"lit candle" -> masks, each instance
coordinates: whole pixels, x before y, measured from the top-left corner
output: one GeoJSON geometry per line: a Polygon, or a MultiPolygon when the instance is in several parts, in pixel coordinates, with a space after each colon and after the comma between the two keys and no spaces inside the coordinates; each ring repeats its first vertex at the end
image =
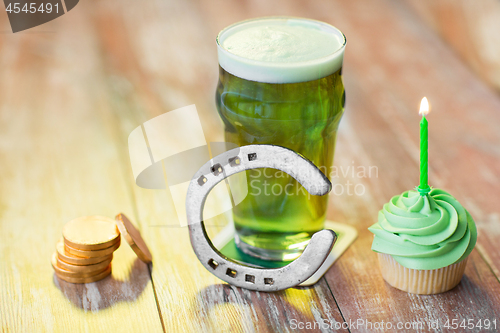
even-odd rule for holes
{"type": "Polygon", "coordinates": [[[421,101],[419,114],[422,115],[422,119],[420,123],[420,184],[417,189],[421,195],[426,195],[430,190],[428,183],[428,122],[425,116],[429,113],[429,106],[428,101],[425,96],[421,101]]]}

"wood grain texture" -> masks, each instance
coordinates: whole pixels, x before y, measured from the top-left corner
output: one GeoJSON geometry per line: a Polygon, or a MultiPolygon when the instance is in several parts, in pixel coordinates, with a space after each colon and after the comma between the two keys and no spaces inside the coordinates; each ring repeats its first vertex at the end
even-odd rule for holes
{"type": "MultiPolygon", "coordinates": [[[[445,319],[500,319],[500,276],[499,213],[500,169],[499,98],[418,15],[431,4],[385,0],[331,1],[229,1],[223,0],[175,1],[87,0],[61,18],[26,33],[0,35],[0,260],[0,319],[4,331],[93,331],[240,332],[322,331],[317,325],[313,330],[295,329],[294,322],[314,324],[364,321],[418,322],[424,325],[416,331],[429,331],[426,325],[438,320],[442,329],[445,319]],[[332,23],[345,33],[348,41],[343,72],[347,94],[346,114],[340,126],[335,163],[341,171],[331,180],[340,187],[331,195],[328,218],[355,226],[361,235],[318,284],[310,288],[295,288],[272,294],[247,291],[223,283],[203,268],[192,251],[187,228],[180,228],[169,190],[147,190],[136,187],[129,164],[127,137],[133,129],[157,115],[191,104],[196,104],[207,141],[222,141],[223,130],[213,102],[218,73],[215,35],[224,27],[241,19],[271,15],[288,15],[309,17],[332,23]],[[388,287],[379,273],[375,254],[370,250],[372,235],[365,229],[375,222],[378,210],[393,196],[418,185],[418,103],[425,94],[433,107],[430,117],[430,184],[448,190],[473,214],[479,230],[478,245],[471,255],[464,278],[457,288],[442,295],[416,296],[388,287]],[[72,285],[54,278],[49,259],[65,222],[82,215],[112,215],[126,213],[137,226],[153,254],[153,265],[149,268],[137,259],[124,241],[115,255],[112,277],[90,285],[72,285]],[[364,178],[350,172],[357,166],[369,171],[364,178]],[[346,193],[348,186],[364,189],[360,195],[346,193]]],[[[213,237],[227,222],[223,217],[207,221],[209,234],[213,237]]],[[[8,30],[5,14],[0,13],[0,25],[8,30]]],[[[350,331],[371,331],[362,326],[350,331]]]]}
{"type": "Polygon", "coordinates": [[[500,300],[497,296],[498,284],[498,246],[495,242],[497,230],[484,218],[498,213],[496,199],[499,194],[498,180],[500,156],[495,152],[484,153],[484,149],[500,143],[498,132],[500,102],[498,96],[474,75],[449,48],[404,5],[386,1],[358,2],[332,3],[329,13],[342,7],[345,13],[357,11],[360,5],[364,11],[357,17],[341,16],[338,21],[348,39],[344,71],[347,95],[347,112],[341,125],[337,151],[337,162],[344,165],[351,159],[356,159],[360,165],[374,165],[378,167],[378,178],[361,179],[367,190],[363,200],[346,196],[332,197],[333,212],[330,218],[342,221],[351,221],[360,227],[360,238],[327,274],[327,280],[346,320],[361,318],[373,322],[384,320],[394,322],[424,322],[424,332],[432,321],[439,320],[441,328],[447,319],[496,318],[500,315],[500,300]],[[486,264],[476,250],[472,255],[462,282],[457,288],[445,294],[432,296],[417,296],[401,292],[388,286],[379,275],[376,256],[370,251],[372,236],[365,228],[376,221],[377,211],[393,196],[418,185],[418,105],[422,96],[428,96],[434,110],[429,114],[430,170],[430,184],[450,191],[473,215],[479,230],[478,249],[481,254],[490,258],[486,264]],[[364,208],[360,203],[368,203],[364,208]]]}
{"type": "Polygon", "coordinates": [[[162,328],[156,305],[148,267],[137,260],[135,255],[124,242],[114,256],[112,276],[95,283],[80,285],[70,284],[55,277],[49,261],[56,243],[61,238],[63,224],[78,216],[98,214],[112,217],[119,211],[130,212],[132,208],[129,192],[120,172],[120,163],[115,145],[102,124],[100,111],[94,107],[97,103],[95,91],[99,84],[99,62],[92,34],[84,15],[75,13],[71,22],[57,21],[43,29],[56,29],[59,33],[41,34],[0,35],[2,41],[10,46],[1,50],[0,170],[0,320],[2,331],[23,332],[118,331],[123,330],[161,332],[162,328]]]}
{"type": "Polygon", "coordinates": [[[500,89],[500,33],[500,2],[493,0],[482,0],[473,2],[465,0],[449,0],[427,1],[410,0],[409,3],[424,21],[436,31],[444,40],[448,42],[467,63],[487,82],[497,89],[500,89]]]}
{"type": "MultiPolygon", "coordinates": [[[[121,144],[119,148],[125,161],[128,161],[127,137],[131,130],[153,116],[185,105],[186,101],[195,100],[201,118],[207,141],[221,141],[222,129],[214,108],[213,101],[217,76],[217,66],[210,68],[208,63],[217,64],[216,54],[212,44],[216,31],[189,28],[173,37],[165,34],[148,35],[152,30],[148,26],[172,30],[178,25],[190,23],[197,25],[202,18],[190,2],[170,4],[167,12],[161,2],[152,2],[147,5],[139,5],[148,15],[148,21],[137,31],[134,18],[124,19],[124,13],[102,7],[94,16],[96,24],[101,30],[100,44],[105,55],[104,59],[108,77],[128,83],[130,90],[126,93],[114,86],[106,94],[112,97],[109,106],[115,113],[106,122],[110,132],[114,132],[121,144]],[[207,49],[206,57],[201,58],[189,53],[193,44],[199,45],[200,50],[207,49]],[[127,35],[114,38],[122,31],[130,31],[127,35]],[[178,93],[187,99],[178,99],[174,92],[178,93]],[[130,103],[128,96],[134,96],[134,102],[130,103]],[[178,52],[171,52],[172,48],[179,48],[178,52]],[[148,41],[154,37],[155,45],[148,41]],[[185,57],[193,57],[187,63],[185,57]],[[145,57],[152,62],[145,63],[145,57]],[[135,47],[139,42],[143,47],[135,47]],[[174,67],[169,64],[180,64],[174,67]],[[155,66],[148,69],[144,66],[155,66]]],[[[288,290],[281,293],[271,294],[252,292],[222,284],[199,263],[191,248],[187,228],[180,228],[169,191],[143,189],[133,186],[137,209],[136,220],[140,222],[143,236],[150,247],[154,260],[152,275],[163,322],[167,332],[191,331],[216,332],[224,331],[269,332],[290,330],[291,320],[317,322],[324,321],[343,322],[332,295],[324,281],[313,288],[288,290]]],[[[226,221],[214,219],[206,222],[211,236],[223,227],[226,221]]],[[[128,180],[133,184],[131,173],[128,180]]]]}

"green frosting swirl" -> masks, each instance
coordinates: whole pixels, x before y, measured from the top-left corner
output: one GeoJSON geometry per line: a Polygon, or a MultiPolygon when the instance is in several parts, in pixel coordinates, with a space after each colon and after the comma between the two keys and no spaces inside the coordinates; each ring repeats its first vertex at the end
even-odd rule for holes
{"type": "Polygon", "coordinates": [[[394,197],[379,210],[378,221],[368,229],[375,235],[372,247],[373,251],[392,255],[395,260],[403,266],[411,269],[426,270],[438,269],[456,263],[467,257],[475,246],[477,235],[477,231],[474,221],[470,215],[457,200],[448,193],[439,189],[433,189],[429,194],[421,196],[417,191],[408,191],[394,197]]]}

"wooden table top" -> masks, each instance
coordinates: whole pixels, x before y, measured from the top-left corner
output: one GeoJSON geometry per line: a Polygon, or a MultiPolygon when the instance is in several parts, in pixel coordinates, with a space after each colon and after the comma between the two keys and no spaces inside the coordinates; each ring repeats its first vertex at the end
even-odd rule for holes
{"type": "MultiPolygon", "coordinates": [[[[15,332],[72,331],[218,332],[335,331],[323,325],[350,324],[344,331],[372,331],[368,325],[352,326],[353,322],[423,323],[416,331],[481,331],[476,325],[473,330],[445,328],[446,322],[497,320],[500,327],[500,169],[500,54],[498,45],[499,29],[493,34],[490,29],[500,21],[498,1],[482,0],[476,8],[464,1],[439,1],[433,2],[381,0],[335,1],[235,1],[221,0],[173,1],[85,0],[63,17],[38,27],[12,35],[5,12],[0,13],[0,174],[0,315],[2,330],[15,332]],[[191,248],[187,228],[178,227],[171,194],[165,190],[145,190],[135,185],[128,156],[127,137],[132,130],[150,118],[187,105],[196,104],[208,142],[222,141],[223,129],[214,105],[214,93],[218,75],[215,36],[224,27],[242,19],[273,15],[294,15],[322,20],[338,26],[348,38],[343,73],[347,96],[346,111],[339,128],[335,161],[338,167],[377,166],[377,176],[361,178],[341,174],[333,183],[361,184],[366,191],[360,196],[344,194],[330,196],[327,218],[356,227],[360,236],[315,286],[272,293],[251,292],[223,283],[202,267],[191,248]],[[382,278],[371,246],[372,234],[366,229],[376,221],[378,211],[392,196],[417,186],[419,169],[418,105],[423,95],[429,98],[433,111],[429,117],[430,185],[448,190],[470,211],[478,226],[478,240],[460,285],[448,293],[430,296],[413,295],[391,288],[382,278]],[[114,216],[122,211],[136,223],[155,258],[151,268],[141,262],[124,242],[115,254],[112,277],[93,284],[75,285],[56,279],[49,260],[66,221],[85,215],[114,216]],[[437,321],[438,328],[428,328],[437,321]]],[[[221,227],[215,224],[208,230],[212,237],[221,227]]]]}

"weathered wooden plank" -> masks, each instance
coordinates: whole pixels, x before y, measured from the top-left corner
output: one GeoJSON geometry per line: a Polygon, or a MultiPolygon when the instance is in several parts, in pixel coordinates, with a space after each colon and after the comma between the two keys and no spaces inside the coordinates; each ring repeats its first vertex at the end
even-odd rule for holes
{"type": "MultiPolygon", "coordinates": [[[[434,111],[430,113],[430,180],[432,185],[447,189],[460,200],[475,218],[479,229],[479,245],[494,244],[499,232],[492,226],[498,211],[497,200],[500,182],[500,155],[496,147],[500,142],[500,134],[498,133],[500,98],[468,70],[456,56],[430,31],[423,29],[420,35],[415,31],[419,25],[412,14],[407,12],[404,7],[393,14],[394,30],[390,26],[376,30],[371,27],[369,19],[357,22],[354,31],[365,29],[372,32],[372,38],[381,33],[387,37],[380,43],[353,45],[356,49],[349,58],[352,62],[352,80],[356,80],[362,84],[360,88],[371,98],[369,107],[361,103],[364,99],[360,98],[352,99],[353,103],[359,100],[360,106],[352,114],[360,117],[353,123],[361,125],[368,111],[379,113],[382,119],[376,123],[386,123],[392,139],[398,141],[416,163],[402,166],[404,172],[414,172],[407,179],[416,184],[418,161],[418,104],[421,97],[425,95],[429,97],[434,111]],[[368,46],[373,62],[364,62],[359,53],[368,46]],[[397,57],[391,55],[390,48],[395,43],[406,46],[399,49],[397,57]]],[[[376,163],[388,162],[387,169],[401,155],[391,154],[394,148],[381,152],[386,146],[378,148],[366,139],[364,144],[372,147],[366,150],[380,155],[376,163]]],[[[492,263],[497,271],[500,261],[495,258],[492,263]]],[[[498,243],[487,252],[498,252],[498,243]]],[[[411,188],[410,183],[399,189],[411,188]]],[[[389,146],[390,138],[385,140],[389,146]]],[[[370,129],[376,128],[372,123],[370,129]]]]}
{"type": "MultiPolygon", "coordinates": [[[[463,65],[449,49],[405,7],[393,2],[383,1],[337,2],[311,2],[304,4],[299,15],[321,19],[336,25],[346,34],[348,41],[344,70],[347,94],[346,116],[342,121],[336,155],[336,164],[345,170],[352,165],[367,168],[375,165],[378,169],[378,178],[339,177],[338,182],[347,192],[347,181],[364,185],[367,193],[359,197],[350,196],[346,193],[332,197],[328,216],[332,219],[350,223],[360,228],[360,238],[327,275],[327,280],[335,296],[345,320],[355,321],[359,319],[377,322],[390,320],[403,323],[419,320],[427,324],[438,318],[442,327],[445,318],[460,318],[449,309],[472,302],[476,305],[461,314],[470,318],[493,318],[499,309],[498,298],[492,295],[498,290],[498,281],[478,255],[474,254],[464,279],[465,288],[486,288],[489,292],[462,292],[458,289],[445,295],[428,297],[407,295],[403,298],[396,298],[380,277],[375,256],[370,250],[372,235],[365,229],[375,221],[379,208],[391,197],[418,184],[418,104],[421,97],[428,95],[436,111],[430,115],[431,133],[431,180],[433,185],[449,189],[474,215],[480,230],[479,248],[491,241],[486,235],[492,227],[483,220],[483,214],[496,214],[497,210],[493,205],[498,189],[497,183],[491,184],[487,176],[497,179],[497,159],[479,153],[473,149],[461,149],[467,137],[474,137],[490,146],[491,139],[497,143],[498,137],[494,130],[499,122],[497,113],[499,99],[472,74],[463,65]],[[488,172],[466,178],[474,168],[474,163],[464,163],[464,157],[473,155],[488,172]],[[491,119],[470,130],[463,128],[475,118],[491,119]],[[466,113],[472,106],[473,99],[476,107],[489,115],[466,113]],[[448,166],[463,166],[461,170],[451,171],[448,166]],[[421,310],[415,313],[407,309],[418,306],[421,310]],[[481,268],[479,274],[470,268],[475,266],[481,268]],[[482,309],[482,302],[490,303],[490,307],[482,309]],[[469,195],[460,197],[466,188],[469,195]],[[470,281],[474,281],[473,287],[465,285],[470,281]]],[[[261,2],[253,2],[244,8],[252,16],[260,16],[264,10],[271,15],[278,8],[289,14],[296,14],[291,3],[274,2],[261,11],[259,5],[264,6],[261,2]]],[[[232,3],[219,9],[228,18],[237,5],[232,3]]],[[[205,9],[218,13],[219,8],[210,3],[205,9]]],[[[488,256],[496,256],[497,251],[488,251],[488,256]]],[[[492,257],[489,265],[500,262],[492,257]]]]}
{"type": "MultiPolygon", "coordinates": [[[[106,69],[109,77],[128,83],[131,88],[126,94],[116,86],[111,104],[116,116],[107,123],[111,131],[116,131],[122,142],[122,155],[128,164],[127,137],[131,130],[153,116],[189,104],[196,103],[208,141],[218,141],[223,136],[220,122],[215,112],[213,99],[217,77],[217,62],[214,41],[218,28],[208,30],[199,24],[204,20],[194,3],[186,2],[169,3],[167,11],[163,2],[150,2],[139,6],[148,16],[148,20],[136,25],[136,20],[128,16],[126,21],[120,12],[104,6],[94,13],[97,26],[101,32],[100,44],[103,50],[106,69]],[[175,35],[158,32],[152,37],[153,27],[165,31],[176,31],[175,35]],[[130,103],[129,95],[134,95],[134,102],[130,103]],[[136,123],[130,123],[129,119],[135,119],[136,123]]],[[[174,207],[169,192],[146,190],[134,186],[134,196],[137,206],[137,219],[141,225],[142,232],[151,249],[154,259],[152,274],[156,293],[166,331],[257,331],[261,332],[284,331],[294,329],[293,322],[343,322],[331,292],[323,281],[313,288],[293,289],[277,294],[256,293],[228,286],[210,274],[198,261],[191,248],[187,229],[178,226],[174,207]]],[[[220,226],[209,228],[209,234],[214,235],[220,226]]],[[[320,331],[317,323],[313,331],[320,331]]],[[[140,5],[129,3],[132,8],[140,5]]]]}
{"type": "Polygon", "coordinates": [[[99,214],[113,217],[118,212],[130,213],[133,209],[126,184],[119,170],[121,165],[114,143],[102,123],[100,111],[96,108],[95,94],[99,76],[98,55],[93,39],[95,35],[83,12],[74,10],[71,20],[58,20],[42,29],[56,29],[58,33],[44,34],[30,33],[0,35],[4,46],[0,51],[1,78],[0,83],[0,233],[0,319],[2,331],[24,332],[115,331],[127,330],[161,332],[162,328],[148,269],[124,242],[114,256],[112,276],[93,284],[75,285],[61,281],[54,276],[50,261],[65,222],[78,216],[99,214]]]}
{"type": "Polygon", "coordinates": [[[468,70],[452,51],[405,6],[392,1],[370,1],[344,2],[336,1],[329,6],[323,5],[326,17],[336,9],[338,24],[347,35],[348,41],[344,70],[347,95],[347,110],[340,129],[341,136],[337,147],[337,162],[345,166],[352,159],[361,165],[378,167],[378,178],[356,180],[366,186],[366,194],[359,199],[344,195],[332,197],[333,219],[348,221],[361,228],[359,239],[326,276],[346,321],[360,319],[374,323],[384,320],[394,323],[422,321],[426,324],[420,331],[426,331],[430,323],[438,319],[441,331],[447,319],[495,319],[500,313],[499,284],[489,265],[497,272],[500,262],[497,258],[498,246],[494,241],[498,232],[488,220],[499,213],[495,202],[499,192],[498,182],[500,157],[496,151],[488,148],[500,142],[498,132],[500,99],[484,83],[468,70]],[[478,247],[471,256],[464,278],[459,287],[445,294],[432,296],[416,296],[397,291],[384,283],[379,273],[375,254],[370,251],[372,235],[365,229],[376,221],[377,212],[390,197],[418,185],[418,104],[423,95],[429,98],[434,110],[428,118],[430,123],[430,184],[448,190],[459,199],[475,218],[479,231],[478,247]],[[487,245],[488,249],[484,254],[491,259],[486,263],[477,252],[487,245]],[[358,13],[347,17],[343,13],[358,13]]]}
{"type": "MultiPolygon", "coordinates": [[[[418,131],[416,108],[424,90],[434,102],[439,98],[438,89],[427,89],[427,83],[421,72],[427,74],[433,70],[432,66],[443,54],[452,60],[453,66],[459,66],[458,71],[480,85],[474,77],[463,68],[451,52],[437,42],[435,36],[422,26],[412,26],[411,36],[431,43],[428,52],[433,56],[426,68],[426,62],[410,56],[418,53],[419,43],[410,44],[411,53],[409,58],[408,43],[399,35],[391,30],[404,19],[416,20],[405,8],[393,7],[393,3],[382,2],[346,5],[337,3],[330,6],[309,4],[305,9],[292,2],[277,3],[272,6],[265,6],[260,2],[252,2],[243,9],[234,3],[220,5],[202,2],[201,7],[209,14],[204,18],[215,33],[228,23],[219,21],[219,17],[239,19],[269,14],[281,8],[286,14],[308,16],[325,20],[338,25],[347,34],[349,42],[345,68],[346,84],[353,93],[351,100],[360,100],[356,106],[348,107],[348,113],[341,129],[349,128],[349,133],[338,143],[354,149],[342,152],[340,146],[337,158],[346,167],[354,158],[365,166],[376,165],[380,172],[380,179],[359,180],[366,186],[367,194],[356,200],[350,196],[334,197],[330,215],[335,219],[348,221],[359,227],[362,232],[360,240],[331,271],[341,270],[346,274],[328,279],[334,294],[343,298],[339,303],[345,319],[356,320],[360,318],[373,321],[382,319],[409,322],[417,318],[428,323],[434,318],[445,318],[451,314],[446,309],[432,313],[441,302],[440,295],[422,305],[424,310],[416,316],[406,310],[408,305],[402,299],[398,301],[401,306],[387,310],[388,304],[394,299],[389,295],[385,304],[366,302],[366,293],[372,289],[386,288],[380,279],[374,285],[372,275],[361,275],[361,279],[354,279],[348,272],[366,271],[379,277],[373,254],[369,251],[370,237],[365,228],[373,222],[377,210],[392,196],[414,186],[418,177],[418,136],[412,137],[409,133],[418,131]],[[392,23],[378,28],[381,35],[399,39],[385,39],[382,47],[375,28],[380,20],[392,23]],[[340,286],[347,281],[358,281],[350,290],[340,286]],[[349,112],[359,114],[354,119],[350,119],[349,112]],[[404,170],[404,176],[391,170],[404,170]],[[403,76],[412,68],[411,77],[403,76]],[[439,47],[437,51],[432,51],[436,42],[439,47]],[[377,112],[371,118],[369,112],[377,112]],[[347,15],[356,12],[356,17],[347,15]],[[423,316],[424,312],[434,316],[423,316]],[[373,12],[380,14],[373,17],[373,12]]],[[[184,288],[207,288],[215,282],[208,275],[203,282],[191,281],[192,277],[185,277],[181,284],[157,289],[160,300],[171,298],[184,288]]],[[[231,327],[238,327],[246,331],[252,327],[233,326],[234,318],[241,318],[240,308],[232,306],[225,311],[218,312],[217,323],[225,322],[231,327]]],[[[476,255],[471,262],[482,267],[480,278],[488,282],[487,287],[496,290],[495,279],[476,255]]],[[[164,240],[188,237],[168,228],[168,232],[156,231],[155,236],[164,240]]],[[[156,284],[163,286],[174,282],[160,270],[153,274],[156,284]]],[[[158,211],[160,208],[147,208],[150,203],[141,202],[149,193],[137,194],[139,210],[158,211]]],[[[211,295],[217,295],[210,301],[219,304],[228,292],[215,288],[217,292],[211,291],[211,295]]],[[[182,325],[182,320],[175,322],[174,314],[163,315],[166,322],[182,325]]],[[[208,70],[194,61],[190,64],[202,75],[208,70]]],[[[141,220],[165,220],[165,217],[154,217],[148,212],[145,218],[139,214],[141,220]]],[[[203,111],[210,110],[211,100],[201,98],[203,111]]],[[[176,15],[192,7],[188,6],[172,10],[176,15]]],[[[131,79],[130,71],[119,70],[119,74],[131,79]]],[[[465,299],[453,296],[451,304],[459,303],[465,299]]],[[[182,259],[186,264],[197,260],[193,256],[182,259]]],[[[164,81],[171,82],[171,76],[163,73],[164,81]]],[[[160,267],[171,265],[170,259],[166,259],[160,267]]],[[[497,102],[489,95],[490,108],[497,102]]],[[[124,45],[116,54],[129,51],[124,45]]],[[[181,271],[189,270],[194,273],[193,268],[186,265],[181,271]]],[[[488,300],[492,305],[499,301],[494,297],[488,300]]],[[[213,328],[212,324],[203,323],[202,328],[213,328]]],[[[202,302],[192,307],[201,306],[206,310],[206,303],[202,302]]],[[[440,177],[435,176],[434,181],[441,186],[440,177]]],[[[412,305],[419,304],[421,298],[416,297],[412,305]]],[[[474,316],[481,312],[479,308],[474,308],[474,316]]],[[[160,54],[168,58],[169,54],[160,50],[160,54]]],[[[203,43],[203,38],[197,37],[196,42],[203,43]]],[[[451,70],[444,67],[444,76],[451,70]]],[[[186,44],[181,50],[190,50],[186,44]]],[[[184,37],[192,42],[194,37],[184,37]]],[[[189,94],[190,90],[185,89],[184,95],[189,94]]],[[[168,201],[168,194],[161,195],[168,201]]],[[[168,216],[168,211],[164,211],[163,216],[168,216]]],[[[445,76],[440,83],[447,82],[445,76]]],[[[456,122],[468,120],[458,118],[456,122]]],[[[174,251],[173,256],[182,255],[174,251]]],[[[164,308],[171,308],[166,302],[164,308]]],[[[172,273],[177,270],[171,266],[172,273]]],[[[213,52],[206,57],[213,57],[213,52]]],[[[165,63],[174,62],[166,59],[165,63]]]]}
{"type": "MultiPolygon", "coordinates": [[[[112,215],[122,210],[137,222],[154,255],[153,281],[165,331],[294,331],[293,323],[340,323],[355,320],[429,323],[450,318],[492,319],[499,316],[499,290],[498,211],[496,204],[499,188],[498,123],[499,100],[406,6],[395,1],[317,2],[259,0],[248,2],[207,1],[193,2],[86,2],[66,16],[72,20],[59,19],[43,27],[58,33],[7,40],[11,36],[0,35],[1,88],[0,175],[0,252],[5,263],[0,269],[2,327],[18,331],[66,330],[76,326],[93,331],[125,327],[131,330],[161,330],[161,326],[147,268],[137,260],[124,243],[115,256],[113,279],[85,287],[53,281],[49,258],[64,222],[79,215],[94,214],[112,215]],[[255,293],[222,284],[200,265],[190,248],[187,229],[178,227],[170,193],[136,188],[128,165],[127,136],[133,128],[156,115],[193,103],[197,105],[208,142],[222,140],[222,129],[214,108],[213,95],[217,78],[217,63],[214,36],[226,25],[245,18],[274,14],[312,17],[334,23],[346,33],[348,40],[344,73],[348,99],[346,117],[342,120],[336,156],[337,167],[376,166],[379,177],[363,178],[340,175],[336,183],[347,186],[346,181],[364,186],[365,192],[360,197],[344,193],[332,196],[328,217],[355,225],[361,233],[357,241],[314,288],[292,289],[276,294],[255,293]],[[392,196],[415,186],[418,180],[418,101],[427,94],[434,108],[430,120],[431,183],[450,190],[474,215],[480,232],[477,249],[472,253],[464,279],[454,291],[438,296],[413,296],[386,286],[379,273],[374,254],[370,250],[371,234],[365,229],[375,221],[377,210],[392,196]]],[[[221,227],[216,225],[208,229],[212,236],[221,227]]]]}
{"type": "Polygon", "coordinates": [[[427,23],[451,45],[460,55],[480,76],[497,89],[500,89],[500,60],[498,54],[500,54],[500,34],[500,2],[493,0],[483,0],[471,2],[466,0],[454,1],[449,0],[427,1],[421,1],[409,0],[408,2],[416,11],[423,20],[427,23]]]}

